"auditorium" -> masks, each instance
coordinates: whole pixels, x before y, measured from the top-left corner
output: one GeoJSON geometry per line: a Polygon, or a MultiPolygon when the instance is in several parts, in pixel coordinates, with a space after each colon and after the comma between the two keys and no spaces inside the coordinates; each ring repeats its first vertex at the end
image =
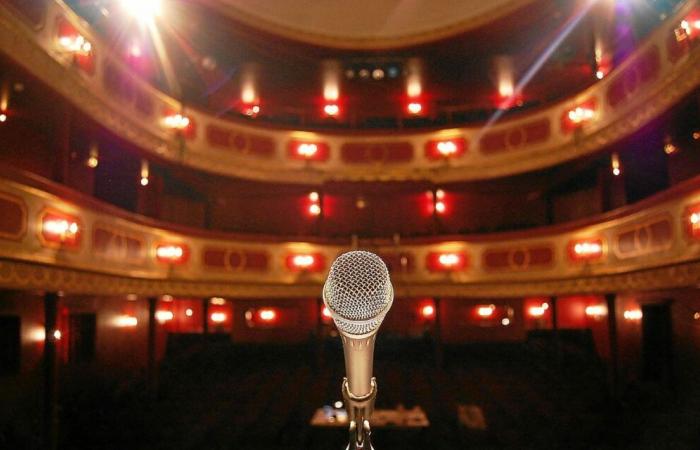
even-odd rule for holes
{"type": "Polygon", "coordinates": [[[700,449],[700,107],[700,0],[4,0],[0,2],[0,450],[209,450],[700,449]]]}

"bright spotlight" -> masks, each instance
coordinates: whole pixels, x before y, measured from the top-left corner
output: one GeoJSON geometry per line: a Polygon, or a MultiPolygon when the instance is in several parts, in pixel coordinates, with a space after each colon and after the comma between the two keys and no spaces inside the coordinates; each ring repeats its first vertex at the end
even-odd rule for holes
{"type": "Polygon", "coordinates": [[[162,11],[162,0],[121,0],[121,5],[125,12],[126,12],[141,22],[148,22],[161,15],[162,11]]]}

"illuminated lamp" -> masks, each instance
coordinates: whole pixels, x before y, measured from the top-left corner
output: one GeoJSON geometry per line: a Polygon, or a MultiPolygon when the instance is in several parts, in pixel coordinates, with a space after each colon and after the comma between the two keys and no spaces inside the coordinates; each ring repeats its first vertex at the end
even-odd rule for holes
{"type": "Polygon", "coordinates": [[[429,270],[433,272],[450,272],[464,270],[467,265],[467,258],[464,253],[454,252],[430,252],[426,258],[426,265],[429,270]]]}
{"type": "Polygon", "coordinates": [[[71,55],[73,63],[82,70],[90,74],[94,73],[95,65],[93,50],[93,44],[88,40],[69,22],[63,18],[59,18],[57,25],[57,44],[60,50],[66,54],[71,55]]]}
{"type": "Polygon", "coordinates": [[[611,154],[611,166],[612,172],[614,176],[619,176],[621,173],[621,165],[618,152],[615,152],[611,154]]]}
{"type": "Polygon", "coordinates": [[[159,244],[156,248],[156,257],[159,262],[171,264],[181,264],[187,261],[189,254],[189,248],[183,244],[159,244]]]}
{"type": "Polygon", "coordinates": [[[141,162],[140,177],[140,182],[141,186],[146,186],[149,184],[149,180],[150,172],[149,163],[147,160],[143,159],[141,162]]]}
{"type": "Polygon", "coordinates": [[[595,100],[590,100],[580,104],[569,110],[564,112],[562,116],[561,125],[563,131],[568,133],[580,128],[594,119],[595,115],[595,100]]]}
{"type": "Polygon", "coordinates": [[[211,321],[215,323],[220,323],[218,324],[225,322],[227,319],[227,315],[223,312],[213,312],[210,316],[211,321]]]}
{"type": "Polygon", "coordinates": [[[489,318],[493,316],[495,309],[495,305],[479,305],[475,307],[476,314],[480,317],[485,318],[489,318]]]}
{"type": "Polygon", "coordinates": [[[440,214],[444,214],[446,211],[446,206],[444,202],[442,201],[437,201],[435,204],[435,209],[436,213],[440,214]]]}
{"type": "Polygon", "coordinates": [[[72,216],[60,213],[47,212],[42,216],[41,221],[42,227],[41,236],[45,243],[75,248],[79,245],[80,237],[80,225],[78,219],[72,216]]]}
{"type": "Polygon", "coordinates": [[[0,122],[5,123],[7,119],[7,115],[4,113],[0,113],[0,122]]]}
{"type": "Polygon", "coordinates": [[[245,115],[252,118],[258,116],[261,111],[261,106],[258,104],[254,104],[244,103],[241,108],[241,112],[245,115]]]}
{"type": "Polygon", "coordinates": [[[224,298],[218,297],[213,297],[210,299],[210,303],[213,305],[222,306],[226,304],[226,300],[224,298]]]}
{"type": "Polygon", "coordinates": [[[413,115],[417,115],[421,114],[423,110],[423,104],[417,101],[412,101],[407,104],[407,105],[406,109],[409,114],[413,115]]]}
{"type": "Polygon", "coordinates": [[[684,220],[686,232],[689,238],[694,239],[700,239],[700,203],[697,203],[686,208],[684,215],[684,220]]]}
{"type": "Polygon", "coordinates": [[[666,136],[664,140],[664,145],[663,149],[664,151],[667,155],[671,155],[677,152],[678,151],[678,147],[674,144],[669,136],[666,136]]]}
{"type": "Polygon", "coordinates": [[[194,313],[192,308],[187,308],[185,311],[185,315],[188,317],[192,317],[194,313]]]}
{"type": "Polygon", "coordinates": [[[623,316],[625,320],[636,321],[641,320],[643,316],[643,312],[641,310],[637,309],[635,310],[626,310],[623,312],[623,316]]]}
{"type": "Polygon", "coordinates": [[[596,77],[598,80],[602,80],[603,79],[605,75],[603,71],[599,69],[599,70],[596,71],[596,77]]]}
{"type": "Polygon", "coordinates": [[[324,322],[327,322],[331,320],[332,318],[332,316],[329,309],[324,305],[322,308],[321,315],[322,318],[324,322]]]}
{"type": "Polygon", "coordinates": [[[291,254],[286,257],[286,266],[292,271],[298,272],[302,271],[309,272],[319,272],[323,270],[324,266],[324,259],[322,255],[317,253],[301,253],[297,254],[291,254]]]}
{"type": "Polygon", "coordinates": [[[323,110],[325,115],[329,117],[336,117],[339,115],[340,111],[339,105],[334,103],[329,103],[324,105],[323,110]]]}
{"type": "Polygon", "coordinates": [[[599,318],[603,316],[607,315],[607,308],[603,305],[590,305],[592,306],[587,306],[585,309],[585,314],[590,317],[595,318],[599,318]]]}
{"type": "Polygon", "coordinates": [[[173,319],[174,318],[174,314],[172,311],[168,310],[160,310],[156,311],[155,316],[156,320],[160,323],[164,323],[173,319]]]}
{"type": "Polygon", "coordinates": [[[310,215],[316,216],[320,215],[322,211],[321,210],[321,206],[315,203],[309,206],[308,210],[310,215]]]}
{"type": "Polygon", "coordinates": [[[570,259],[575,262],[592,261],[600,259],[603,254],[603,244],[602,239],[584,239],[580,240],[574,240],[569,242],[568,249],[568,254],[570,259]]]}
{"type": "Polygon", "coordinates": [[[329,148],[328,144],[320,142],[316,142],[293,140],[288,143],[288,154],[290,158],[294,159],[312,161],[323,161],[328,159],[329,153],[329,148]]]}
{"type": "Polygon", "coordinates": [[[465,152],[466,146],[466,140],[463,138],[455,138],[451,139],[431,140],[426,143],[425,150],[426,157],[433,160],[442,160],[459,157],[465,152]]]}
{"type": "Polygon", "coordinates": [[[122,9],[128,14],[142,23],[146,23],[151,21],[162,14],[162,0],[120,0],[122,9]]]}
{"type": "Polygon", "coordinates": [[[87,167],[92,168],[96,168],[99,163],[99,149],[96,143],[94,141],[90,146],[89,151],[88,158],[86,162],[87,167]]]}
{"type": "Polygon", "coordinates": [[[52,333],[54,340],[60,341],[62,337],[62,333],[60,330],[56,329],[55,331],[54,329],[53,335],[52,333]]]}
{"type": "Polygon", "coordinates": [[[531,306],[528,310],[528,314],[533,317],[537,317],[538,318],[544,316],[545,312],[545,309],[541,306],[531,306]]]}
{"type": "Polygon", "coordinates": [[[115,318],[114,322],[115,326],[122,328],[126,328],[135,327],[138,325],[138,321],[136,317],[129,315],[120,315],[115,318]]]}
{"type": "Polygon", "coordinates": [[[427,305],[423,305],[420,309],[420,312],[421,316],[425,319],[433,319],[435,316],[435,307],[431,304],[425,304],[427,305]]]}
{"type": "Polygon", "coordinates": [[[179,113],[175,113],[167,115],[163,118],[163,123],[165,127],[176,130],[184,130],[189,126],[191,122],[190,118],[186,116],[179,113]]]}
{"type": "Polygon", "coordinates": [[[504,318],[501,320],[501,324],[504,326],[506,326],[510,325],[511,322],[509,318],[504,318]]]}
{"type": "Polygon", "coordinates": [[[275,321],[277,317],[277,313],[274,309],[270,308],[264,308],[257,310],[257,314],[256,312],[257,317],[260,321],[269,323],[270,322],[275,321]]]}

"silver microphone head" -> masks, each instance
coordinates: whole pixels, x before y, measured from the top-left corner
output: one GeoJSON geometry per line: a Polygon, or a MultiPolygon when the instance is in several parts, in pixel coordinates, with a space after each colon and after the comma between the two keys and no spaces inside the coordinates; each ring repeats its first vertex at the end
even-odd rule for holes
{"type": "Polygon", "coordinates": [[[340,255],[333,263],[323,290],[323,298],[339,331],[348,335],[359,336],[367,335],[377,330],[390,308],[393,301],[393,289],[386,265],[378,256],[370,252],[362,251],[352,251],[340,255]]]}

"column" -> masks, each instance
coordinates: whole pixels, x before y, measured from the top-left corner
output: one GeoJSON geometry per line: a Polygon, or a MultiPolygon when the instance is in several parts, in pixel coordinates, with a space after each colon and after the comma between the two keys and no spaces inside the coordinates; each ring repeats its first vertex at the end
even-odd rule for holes
{"type": "Polygon", "coordinates": [[[57,307],[59,295],[55,292],[47,292],[44,296],[44,320],[45,324],[44,328],[45,332],[43,362],[44,380],[43,423],[43,448],[46,450],[56,450],[58,437],[58,393],[57,374],[58,370],[57,363],[57,337],[55,333],[57,329],[57,307]]]}

